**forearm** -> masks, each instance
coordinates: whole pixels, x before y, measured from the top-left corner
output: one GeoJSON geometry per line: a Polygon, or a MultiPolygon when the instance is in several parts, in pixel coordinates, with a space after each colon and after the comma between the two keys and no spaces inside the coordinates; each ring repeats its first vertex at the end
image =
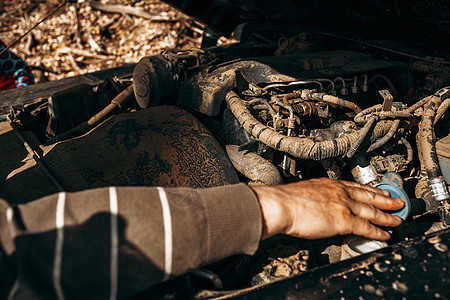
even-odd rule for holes
{"type": "Polygon", "coordinates": [[[69,293],[73,296],[83,297],[80,286],[98,287],[90,290],[96,298],[109,297],[117,285],[117,295],[121,298],[129,296],[153,284],[208,263],[239,253],[251,254],[257,249],[261,234],[261,216],[258,202],[252,191],[244,185],[200,190],[185,189],[139,188],[106,188],[76,193],[54,195],[20,206],[11,219],[6,216],[13,211],[6,207],[0,219],[2,244],[8,255],[14,254],[17,271],[25,281],[35,282],[36,278],[26,277],[37,273],[41,274],[34,296],[43,295],[55,295],[55,284],[60,286],[63,293],[69,293]]]}

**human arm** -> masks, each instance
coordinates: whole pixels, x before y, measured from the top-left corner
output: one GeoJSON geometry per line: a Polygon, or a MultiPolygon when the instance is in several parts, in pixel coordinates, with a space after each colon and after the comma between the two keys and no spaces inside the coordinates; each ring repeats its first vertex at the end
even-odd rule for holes
{"type": "Polygon", "coordinates": [[[341,234],[358,233],[366,236],[378,231],[370,226],[357,228],[358,214],[367,217],[375,224],[396,226],[400,223],[395,217],[390,217],[373,208],[394,209],[402,207],[378,190],[351,183],[325,179],[319,179],[281,186],[254,186],[250,189],[244,184],[200,190],[184,188],[124,187],[104,188],[73,193],[60,193],[12,208],[0,201],[0,241],[11,263],[9,280],[4,280],[1,288],[7,288],[6,295],[18,280],[20,288],[15,293],[17,298],[50,299],[60,293],[78,298],[107,298],[114,293],[119,299],[127,297],[157,283],[190,270],[235,254],[253,254],[257,249],[260,239],[281,233],[307,238],[319,238],[341,234]],[[374,206],[363,206],[364,202],[372,202],[374,206]]]}
{"type": "Polygon", "coordinates": [[[73,193],[61,193],[48,196],[13,208],[0,200],[0,241],[9,262],[7,275],[1,274],[6,264],[0,263],[0,299],[6,298],[12,290],[16,299],[55,299],[59,293],[70,298],[88,299],[121,298],[126,298],[159,282],[172,278],[203,265],[238,253],[251,254],[255,252],[259,243],[262,225],[259,205],[253,192],[244,184],[206,189],[140,187],[114,187],[89,190],[73,193]],[[20,288],[14,291],[15,281],[20,288]]]}

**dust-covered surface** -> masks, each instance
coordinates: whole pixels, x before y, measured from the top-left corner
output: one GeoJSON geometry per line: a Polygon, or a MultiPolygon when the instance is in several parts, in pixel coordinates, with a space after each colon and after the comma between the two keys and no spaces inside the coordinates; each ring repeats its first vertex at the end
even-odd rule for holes
{"type": "MultiPolygon", "coordinates": [[[[86,1],[79,3],[67,3],[54,14],[36,28],[11,49],[28,63],[32,69],[40,69],[49,80],[53,80],[119,66],[128,63],[134,63],[144,56],[156,54],[165,49],[170,49],[180,47],[200,47],[203,25],[158,0],[109,0],[100,2],[94,1],[86,1]],[[105,12],[110,8],[129,12],[128,14],[105,12]],[[137,16],[133,12],[144,15],[144,17],[137,16]]],[[[0,37],[8,46],[33,26],[52,12],[64,2],[56,0],[43,1],[39,0],[5,0],[0,2],[0,37]]]]}

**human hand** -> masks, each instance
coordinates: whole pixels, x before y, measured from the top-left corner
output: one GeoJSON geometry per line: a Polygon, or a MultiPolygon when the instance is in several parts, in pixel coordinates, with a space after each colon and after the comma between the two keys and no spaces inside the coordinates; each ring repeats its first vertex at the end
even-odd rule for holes
{"type": "Polygon", "coordinates": [[[396,227],[402,223],[401,217],[393,216],[380,210],[399,210],[405,205],[402,199],[390,198],[388,192],[379,189],[349,181],[341,181],[325,178],[302,181],[285,185],[271,186],[251,186],[259,200],[263,219],[263,228],[262,239],[281,233],[293,236],[309,239],[317,239],[340,235],[353,234],[379,240],[386,240],[390,239],[390,234],[375,225],[390,227],[396,227]]]}

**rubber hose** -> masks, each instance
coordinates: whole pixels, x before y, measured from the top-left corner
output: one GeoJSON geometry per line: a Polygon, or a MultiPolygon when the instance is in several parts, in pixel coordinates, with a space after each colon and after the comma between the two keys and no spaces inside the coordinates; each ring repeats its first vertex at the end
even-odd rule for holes
{"type": "Polygon", "coordinates": [[[386,143],[393,137],[399,126],[400,122],[400,120],[394,120],[392,127],[389,130],[387,134],[383,137],[374,142],[367,150],[367,152],[370,152],[382,146],[386,143]]]}
{"type": "MultiPolygon", "coordinates": [[[[376,113],[379,119],[381,120],[389,118],[397,118],[401,117],[404,118],[411,117],[411,113],[404,111],[380,111],[376,113]]],[[[373,114],[367,115],[358,114],[354,119],[355,123],[359,124],[366,123],[373,114]]]]}
{"type": "Polygon", "coordinates": [[[274,185],[282,183],[282,178],[276,166],[275,166],[269,161],[260,156],[253,152],[245,150],[240,151],[239,146],[235,145],[226,145],[226,151],[228,156],[234,167],[241,173],[245,176],[253,181],[262,183],[266,185],[274,185]]]}
{"type": "Polygon", "coordinates": [[[372,115],[367,122],[363,128],[359,132],[357,139],[350,149],[347,153],[346,156],[349,158],[353,157],[359,147],[362,143],[365,138],[372,127],[373,125],[378,119],[377,115],[372,115]]]}
{"type": "MultiPolygon", "coordinates": [[[[289,137],[278,132],[256,120],[247,108],[244,106],[243,101],[234,91],[230,91],[226,96],[226,101],[234,115],[244,129],[251,135],[263,143],[282,152],[286,152],[294,157],[307,159],[318,160],[339,156],[346,154],[350,148],[355,142],[359,134],[359,131],[345,135],[336,139],[316,142],[309,138],[289,137]]],[[[381,121],[376,124],[369,139],[373,141],[386,134],[392,124],[392,121],[381,121]]]]}
{"type": "Polygon", "coordinates": [[[437,110],[434,122],[435,125],[441,118],[448,109],[450,106],[450,99],[445,99],[447,100],[443,101],[437,110]]]}
{"type": "Polygon", "coordinates": [[[434,130],[434,123],[436,115],[436,112],[443,100],[444,100],[450,96],[450,87],[446,87],[441,89],[430,97],[430,101],[424,106],[424,110],[421,121],[419,123],[419,130],[417,136],[417,142],[419,153],[419,159],[422,165],[425,169],[427,173],[429,182],[436,200],[445,200],[449,198],[449,195],[440,169],[435,147],[436,137],[434,130]]]}
{"type": "Polygon", "coordinates": [[[403,137],[401,137],[400,140],[401,143],[406,147],[407,151],[406,165],[409,165],[413,158],[413,150],[411,145],[408,140],[403,137]]]}
{"type": "Polygon", "coordinates": [[[349,101],[341,98],[324,93],[318,93],[312,90],[302,90],[298,92],[297,92],[300,98],[304,100],[308,100],[321,101],[331,104],[333,104],[353,110],[353,111],[357,114],[361,112],[361,108],[352,102],[349,101]]]}

